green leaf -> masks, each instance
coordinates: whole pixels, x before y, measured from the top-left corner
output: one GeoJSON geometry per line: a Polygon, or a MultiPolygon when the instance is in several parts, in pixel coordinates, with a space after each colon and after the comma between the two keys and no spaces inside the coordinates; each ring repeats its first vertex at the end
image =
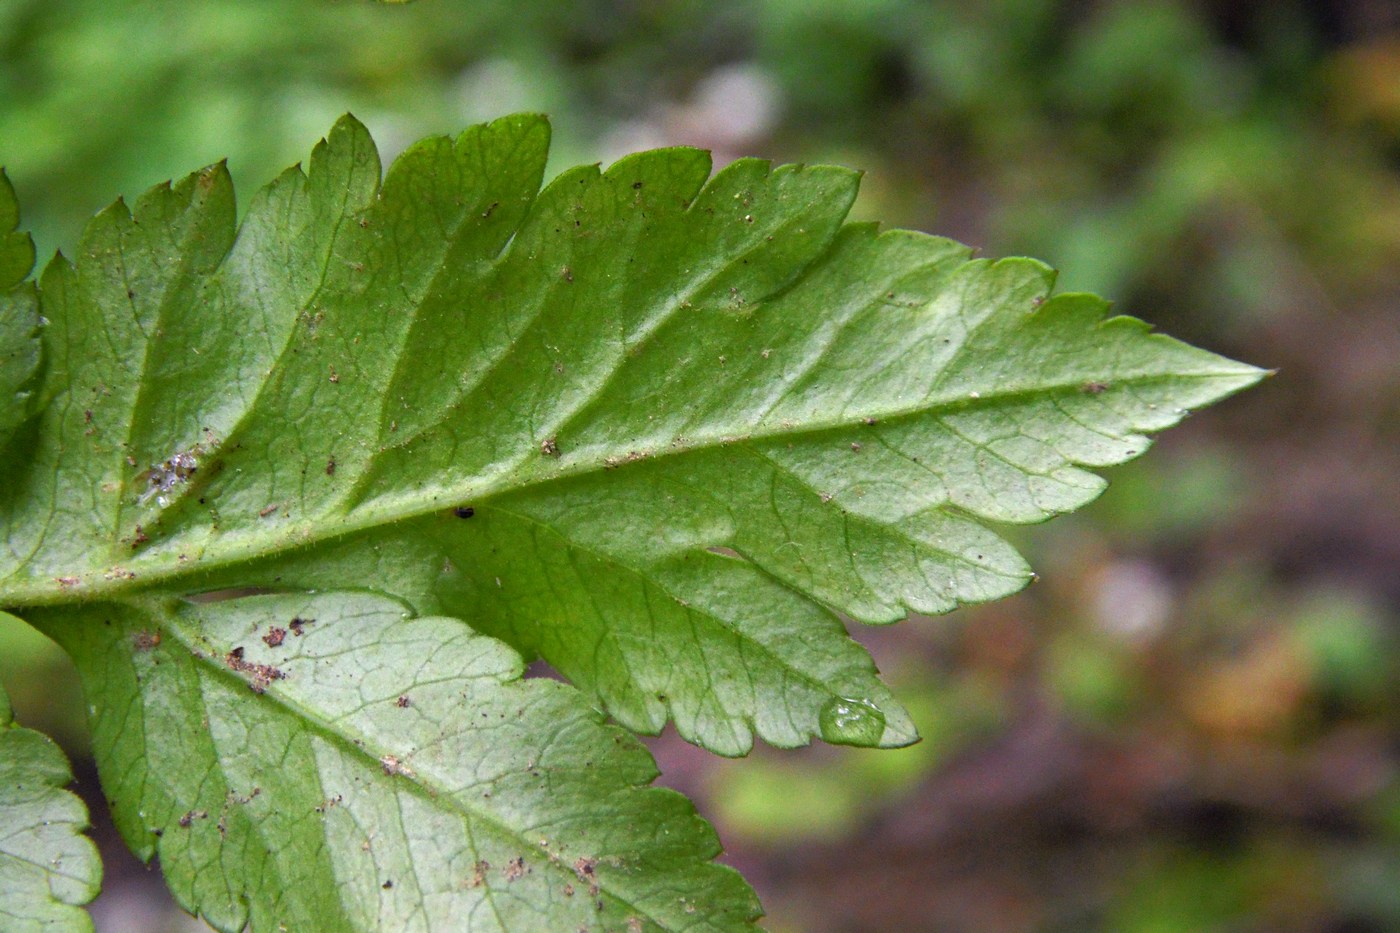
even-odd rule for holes
{"type": "Polygon", "coordinates": [[[87,810],[80,799],[64,789],[72,779],[68,764],[59,748],[43,734],[15,725],[7,694],[0,687],[0,927],[10,933],[93,930],[91,919],[82,908],[98,894],[102,867],[94,844],[82,833],[88,826],[87,810]]]}
{"type": "Polygon", "coordinates": [[[42,624],[76,659],[95,713],[94,744],[120,831],[143,858],[156,854],[176,900],[221,930],[407,930],[411,929],[532,930],[721,930],[748,929],[758,905],[736,873],[704,861],[720,850],[713,833],[682,796],[646,786],[656,774],[652,760],[638,742],[582,703],[576,691],[554,680],[519,680],[523,667],[513,650],[448,618],[412,618],[402,604],[365,593],[254,597],[204,605],[171,602],[88,608],[42,624]]]}
{"type": "MultiPolygon", "coordinates": [[[[412,799],[443,833],[401,829],[390,864],[418,870],[428,891],[445,891],[435,865],[475,863],[483,818],[509,849],[555,818],[548,797],[521,795],[507,820],[457,793],[480,782],[471,764],[486,745],[560,755],[570,807],[585,797],[622,802],[544,835],[564,853],[644,853],[681,816],[634,787],[650,778],[632,745],[580,726],[565,741],[556,728],[594,702],[631,730],[655,734],[670,720],[683,737],[727,756],[747,753],[756,735],[773,744],[907,745],[917,734],[838,614],[875,624],[1013,593],[1033,575],[990,524],[1039,521],[1090,501],[1104,485],[1088,468],[1129,460],[1187,412],[1254,383],[1263,373],[1158,335],[1088,295],[1051,295],[1053,273],[1033,260],[978,261],[947,239],[844,222],[858,179],[846,170],[738,160],[713,176],[707,153],[673,148],[564,172],[541,190],[550,133],[544,119],[524,114],[411,146],[384,175],[369,133],[348,117],[297,167],[258,193],[237,225],[231,182],[220,164],[95,217],[72,259],[55,258],[39,280],[45,357],[26,457],[0,460],[0,603],[39,623],[79,658],[95,710],[100,765],[129,842],[146,855],[158,848],[181,901],[228,927],[268,928],[284,910],[358,926],[405,918],[365,872],[343,890],[338,814],[277,775],[293,748],[299,775],[320,775],[314,749],[334,748],[339,775],[361,781],[365,832],[384,821],[386,800],[412,799]],[[421,683],[436,643],[463,692],[496,710],[500,691],[556,698],[502,733],[470,702],[437,705],[420,725],[460,743],[435,772],[376,774],[444,738],[386,732],[378,704],[421,683]],[[310,603],[352,653],[264,655],[250,633],[310,603]],[[547,660],[575,686],[511,687],[517,661],[498,642],[547,660]],[[244,823],[171,837],[185,814],[241,813],[244,823]],[[335,689],[374,670],[376,687],[351,708],[335,689]],[[212,606],[179,601],[196,593],[284,593],[212,606]],[[578,772],[576,750],[616,747],[578,772]],[[412,627],[414,648],[398,653],[390,644],[412,627]],[[127,726],[136,708],[154,725],[137,733],[127,726]],[[258,693],[230,679],[252,672],[258,693]]],[[[741,928],[754,911],[747,890],[702,866],[715,849],[706,832],[670,830],[676,855],[645,859],[605,894],[605,914],[689,929],[699,920],[666,915],[657,890],[688,897],[713,928],[741,928]]],[[[541,888],[508,883],[495,908],[557,919],[541,888]]],[[[443,925],[454,900],[423,896],[423,924],[443,925]]],[[[566,879],[563,854],[539,875],[566,879]]]]}
{"type": "Polygon", "coordinates": [[[1190,409],[1255,382],[1260,372],[1152,334],[1087,295],[1047,299],[1052,273],[1033,261],[968,262],[966,248],[934,237],[841,224],[857,185],[853,172],[738,160],[713,178],[705,152],[666,149],[564,173],[536,197],[548,145],[543,120],[520,116],[410,148],[383,182],[373,144],[359,123],[343,121],[313,155],[308,175],[292,170],[259,195],[236,233],[231,185],[221,165],[101,213],[89,228],[75,262],[53,262],[42,277],[54,402],[7,523],[14,546],[4,574],[11,601],[47,601],[109,593],[275,583],[344,587],[378,576],[385,547],[404,551],[381,590],[425,613],[447,612],[548,660],[633,729],[655,733],[671,715],[684,736],[728,755],[747,751],[754,731],[777,745],[798,745],[821,731],[821,709],[854,701],[880,709],[885,730],[830,738],[896,746],[913,740],[912,727],[830,610],[880,622],[1012,593],[1032,576],[1018,556],[981,521],[1037,521],[1092,499],[1103,483],[1079,466],[1121,463],[1190,409]],[[476,510],[473,522],[451,517],[457,506],[476,510]]]}
{"type": "Polygon", "coordinates": [[[39,321],[36,296],[32,285],[27,280],[34,264],[34,247],[29,234],[18,232],[19,208],[10,180],[0,168],[0,452],[6,446],[17,428],[30,413],[28,386],[31,382],[39,363],[40,345],[37,334],[39,321]]]}

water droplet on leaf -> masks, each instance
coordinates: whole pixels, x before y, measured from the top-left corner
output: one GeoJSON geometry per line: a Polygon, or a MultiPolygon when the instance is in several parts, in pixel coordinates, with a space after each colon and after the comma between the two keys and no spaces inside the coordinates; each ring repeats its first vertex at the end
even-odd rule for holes
{"type": "Polygon", "coordinates": [[[819,726],[822,739],[831,744],[870,746],[878,745],[885,729],[886,718],[882,711],[872,703],[866,700],[838,697],[828,700],[819,713],[819,726]]]}

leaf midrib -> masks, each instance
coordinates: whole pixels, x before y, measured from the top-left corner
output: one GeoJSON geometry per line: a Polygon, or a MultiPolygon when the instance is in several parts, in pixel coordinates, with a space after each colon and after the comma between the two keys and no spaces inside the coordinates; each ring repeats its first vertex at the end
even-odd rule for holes
{"type": "MultiPolygon", "coordinates": [[[[374,742],[363,731],[350,728],[345,719],[329,720],[288,697],[273,682],[257,696],[263,700],[274,703],[299,722],[356,758],[365,757],[371,770],[383,767],[384,757],[394,753],[374,742]]],[[[533,851],[532,841],[499,820],[472,807],[449,787],[430,787],[426,777],[416,774],[411,778],[402,776],[407,787],[432,807],[447,805],[458,812],[470,825],[487,827],[518,843],[526,850],[533,851]]],[[[217,646],[201,640],[197,633],[186,631],[177,613],[170,611],[166,611],[147,605],[143,609],[149,616],[162,620],[161,627],[175,636],[194,664],[216,677],[246,687],[248,682],[219,661],[222,656],[217,646]]],[[[638,907],[632,900],[619,894],[600,879],[594,882],[621,905],[665,929],[667,924],[651,912],[638,907]]],[[[489,679],[464,677],[413,682],[414,687],[441,681],[489,679]]],[[[566,874],[571,874],[567,866],[547,857],[546,861],[566,874]]],[[[503,689],[521,681],[496,681],[503,689]]]]}
{"type": "MultiPolygon", "coordinates": [[[[75,575],[80,583],[63,589],[50,580],[0,588],[0,605],[11,611],[139,594],[183,580],[193,581],[242,564],[251,564],[294,550],[304,550],[371,529],[418,519],[461,503],[483,504],[497,497],[626,466],[611,466],[601,457],[561,465],[550,473],[518,480],[511,475],[519,460],[487,477],[394,501],[390,499],[343,516],[288,527],[275,538],[245,533],[227,536],[227,545],[206,545],[197,555],[193,546],[182,550],[172,541],[161,555],[165,564],[130,561],[124,567],[137,575],[104,577],[109,568],[92,568],[75,575]]],[[[779,424],[744,435],[717,435],[645,453],[637,462],[648,462],[753,441],[799,438],[862,427],[868,417],[886,423],[1055,397],[1079,395],[1083,391],[1081,379],[1069,383],[1035,386],[902,408],[877,410],[836,419],[821,419],[788,428],[779,424]]],[[[1113,386],[1146,387],[1161,383],[1208,379],[1240,381],[1253,378],[1258,370],[1243,367],[1235,370],[1154,374],[1120,378],[1113,386]]]]}

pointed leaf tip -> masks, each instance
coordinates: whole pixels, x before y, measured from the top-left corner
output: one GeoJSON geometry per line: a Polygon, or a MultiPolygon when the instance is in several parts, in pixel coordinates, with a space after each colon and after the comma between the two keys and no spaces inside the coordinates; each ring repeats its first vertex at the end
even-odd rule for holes
{"type": "MultiPolygon", "coordinates": [[[[307,586],[359,586],[385,546],[408,555],[390,590],[414,604],[436,605],[553,664],[630,728],[655,733],[671,718],[685,737],[727,755],[747,752],[755,736],[788,747],[821,735],[820,710],[842,697],[864,697],[888,716],[877,745],[913,740],[866,654],[847,637],[832,609],[869,623],[1001,597],[1024,586],[1031,572],[991,524],[1039,521],[1089,502],[1104,485],[1090,470],[1141,455],[1150,434],[1255,379],[1255,371],[1153,333],[1091,296],[1051,296],[1055,272],[1035,259],[970,260],[967,248],[943,239],[844,223],[859,174],[740,158],[711,176],[708,154],[679,148],[563,172],[541,191],[549,128],[540,116],[514,115],[405,150],[381,185],[378,155],[363,125],[347,114],[315,149],[307,175],[287,175],[256,197],[237,239],[208,206],[169,209],[174,249],[124,249],[142,293],[76,289],[50,317],[81,363],[81,383],[106,386],[109,394],[64,406],[71,420],[50,423],[34,469],[60,479],[13,523],[39,530],[65,512],[50,507],[91,490],[91,470],[59,463],[60,451],[106,445],[105,520],[50,532],[11,577],[54,594],[54,580],[77,578],[84,590],[178,586],[189,554],[233,586],[297,579],[307,586]],[[438,523],[445,503],[470,502],[476,521],[438,523]],[[131,359],[144,359],[146,376],[132,383],[131,359]]],[[[73,282],[101,282],[103,256],[129,232],[118,215],[93,224],[73,282]]]]}
{"type": "MultiPolygon", "coordinates": [[[[0,294],[2,443],[24,418],[32,435],[0,509],[0,605],[22,607],[77,656],[94,703],[98,756],[123,834],[139,852],[159,851],[176,897],[223,929],[273,929],[275,906],[289,905],[301,926],[370,929],[398,925],[421,904],[507,904],[516,928],[572,928],[592,886],[619,922],[698,930],[749,929],[758,907],[737,877],[708,863],[718,843],[680,797],[644,786],[656,772],[647,754],[589,706],[642,733],[665,727],[723,755],[745,754],[754,741],[899,746],[918,736],[841,617],[879,624],[1005,596],[1033,577],[996,525],[1041,521],[1089,502],[1105,485],[1092,470],[1140,456],[1155,433],[1264,374],[1155,333],[1091,296],[1051,296],[1055,272],[1032,259],[972,260],[968,248],[941,238],[845,222],[860,174],[742,159],[716,172],[698,150],[661,150],[562,173],[542,189],[550,130],[543,117],[520,114],[407,148],[384,175],[371,134],[348,114],[315,146],[306,171],[288,171],[256,195],[237,228],[226,170],[220,165],[97,215],[72,259],[49,264],[36,291],[28,263],[0,294]],[[520,656],[542,656],[573,683],[516,682],[520,656]],[[184,594],[217,589],[300,594],[190,606],[184,594]],[[53,358],[38,368],[39,301],[53,358]],[[408,606],[463,619],[414,618],[408,606]]],[[[8,181],[0,190],[0,256],[19,256],[18,213],[8,181]]]]}

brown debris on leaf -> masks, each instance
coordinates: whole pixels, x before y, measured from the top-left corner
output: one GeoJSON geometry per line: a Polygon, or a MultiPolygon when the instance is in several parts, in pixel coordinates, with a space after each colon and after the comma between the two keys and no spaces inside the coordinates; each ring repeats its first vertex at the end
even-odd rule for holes
{"type": "Polygon", "coordinates": [[[401,759],[393,755],[385,755],[379,759],[382,767],[385,774],[391,776],[414,776],[414,771],[409,767],[403,763],[401,759]]]}
{"type": "Polygon", "coordinates": [[[178,825],[183,828],[189,828],[195,819],[204,819],[208,818],[208,812],[205,810],[198,810],[192,809],[181,816],[178,821],[178,825]]]}
{"type": "Polygon", "coordinates": [[[579,857],[573,864],[573,870],[580,881],[588,885],[590,896],[597,897],[599,890],[596,874],[597,859],[584,857],[579,857]]]}
{"type": "Polygon", "coordinates": [[[231,650],[225,658],[225,662],[229,668],[239,673],[248,675],[250,688],[256,693],[262,694],[273,681],[284,679],[286,675],[278,669],[270,665],[251,662],[244,659],[244,649],[240,646],[231,650]]]}

